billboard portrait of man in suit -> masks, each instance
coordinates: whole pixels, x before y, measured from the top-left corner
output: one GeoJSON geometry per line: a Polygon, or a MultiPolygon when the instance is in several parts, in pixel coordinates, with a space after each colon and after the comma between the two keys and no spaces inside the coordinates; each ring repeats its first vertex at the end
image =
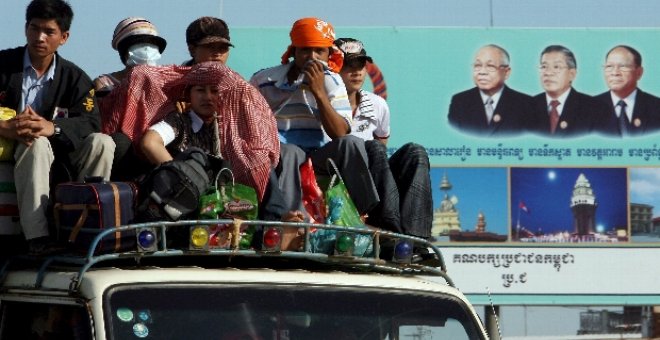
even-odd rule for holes
{"type": "Polygon", "coordinates": [[[533,102],[536,121],[532,130],[541,135],[555,137],[575,137],[599,131],[601,123],[606,118],[606,113],[604,105],[593,97],[575,90],[572,85],[577,75],[577,64],[575,56],[568,48],[560,45],[550,45],[542,51],[540,60],[539,73],[541,82],[544,92],[535,96],[533,102]]]}
{"type": "Polygon", "coordinates": [[[608,51],[603,69],[605,81],[609,90],[595,97],[608,108],[608,117],[605,121],[602,131],[606,135],[623,137],[630,136],[640,136],[655,132],[660,129],[660,98],[643,91],[638,86],[638,82],[642,77],[644,70],[642,66],[642,55],[632,47],[624,45],[618,45],[608,51]]]}
{"type": "Polygon", "coordinates": [[[493,44],[481,47],[477,52],[472,65],[472,76],[476,87],[454,95],[451,100],[448,117],[450,124],[455,128],[465,132],[484,137],[511,135],[522,133],[527,128],[529,117],[531,113],[531,97],[510,88],[504,84],[511,74],[510,59],[508,52],[503,48],[493,44]]]}

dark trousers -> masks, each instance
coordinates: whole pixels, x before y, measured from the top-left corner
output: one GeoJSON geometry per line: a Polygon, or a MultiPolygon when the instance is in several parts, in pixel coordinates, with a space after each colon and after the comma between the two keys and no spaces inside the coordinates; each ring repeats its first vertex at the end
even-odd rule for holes
{"type": "Polygon", "coordinates": [[[368,213],[378,204],[379,198],[376,188],[369,172],[364,140],[348,134],[347,136],[337,138],[320,148],[307,153],[297,146],[289,144],[281,144],[280,161],[278,168],[279,186],[285,198],[285,206],[290,210],[299,210],[303,211],[300,175],[299,167],[309,157],[311,158],[316,176],[328,176],[333,174],[327,163],[328,157],[334,161],[358,210],[361,214],[368,213]]]}
{"type": "Polygon", "coordinates": [[[383,229],[425,238],[430,238],[433,217],[432,196],[430,178],[430,164],[425,148],[420,145],[412,143],[405,144],[400,148],[388,159],[386,146],[379,141],[374,140],[365,142],[369,162],[369,169],[377,189],[380,200],[379,204],[369,213],[368,223],[383,229]]]}

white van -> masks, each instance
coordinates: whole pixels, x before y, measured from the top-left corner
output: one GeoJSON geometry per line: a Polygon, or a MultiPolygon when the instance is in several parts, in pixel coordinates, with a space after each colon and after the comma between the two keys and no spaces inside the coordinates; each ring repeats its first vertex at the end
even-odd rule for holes
{"type": "Polygon", "coordinates": [[[447,276],[442,257],[437,248],[421,239],[392,233],[331,226],[296,223],[292,226],[303,231],[300,251],[282,250],[281,240],[287,228],[275,222],[215,220],[130,225],[101,232],[90,245],[86,255],[71,254],[45,258],[13,257],[4,264],[0,278],[0,339],[353,339],[421,339],[484,340],[488,337],[474,309],[447,276]],[[209,246],[209,227],[232,225],[262,225],[260,249],[241,249],[236,241],[229,247],[209,246]],[[136,247],[132,250],[100,254],[95,253],[99,240],[115,236],[120,231],[124,242],[133,234],[136,247]],[[336,247],[330,254],[311,252],[310,235],[321,230],[336,232],[336,247]],[[171,230],[191,231],[191,238],[188,249],[171,249],[167,237],[171,230]],[[371,237],[370,255],[360,256],[351,253],[355,238],[371,237]],[[350,240],[348,248],[338,244],[350,240]]]}

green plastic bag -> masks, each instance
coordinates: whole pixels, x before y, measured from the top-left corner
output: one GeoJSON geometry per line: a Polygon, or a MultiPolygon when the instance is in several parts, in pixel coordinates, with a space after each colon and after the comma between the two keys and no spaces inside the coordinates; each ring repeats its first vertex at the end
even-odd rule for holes
{"type": "MultiPolygon", "coordinates": [[[[258,201],[256,192],[252,187],[234,182],[233,174],[230,169],[224,168],[216,175],[215,184],[200,199],[200,219],[220,219],[227,218],[247,220],[252,220],[256,219],[258,211],[258,201]],[[222,172],[228,172],[231,176],[231,183],[219,183],[222,172]]],[[[240,230],[237,234],[232,225],[223,225],[211,226],[209,229],[210,239],[209,244],[209,248],[227,248],[237,246],[241,249],[249,249],[256,229],[254,225],[247,226],[241,225],[240,230]]]]}
{"type": "Polygon", "coordinates": [[[215,183],[200,199],[200,217],[208,219],[225,218],[237,218],[247,220],[252,220],[257,217],[258,209],[258,203],[256,191],[252,187],[234,182],[233,174],[230,169],[224,168],[216,175],[215,183]],[[220,177],[223,172],[228,172],[231,176],[231,183],[218,183],[220,177]]]}
{"type": "MultiPolygon", "coordinates": [[[[343,180],[336,166],[332,160],[328,158],[328,164],[334,172],[329,185],[325,193],[325,201],[327,205],[327,209],[326,224],[358,228],[367,228],[361,219],[358,211],[347,190],[343,180]]],[[[337,235],[337,230],[317,229],[311,236],[312,251],[330,254],[333,250],[337,235]]],[[[355,233],[355,238],[353,252],[353,256],[363,256],[372,249],[372,241],[370,235],[355,233]]]]}

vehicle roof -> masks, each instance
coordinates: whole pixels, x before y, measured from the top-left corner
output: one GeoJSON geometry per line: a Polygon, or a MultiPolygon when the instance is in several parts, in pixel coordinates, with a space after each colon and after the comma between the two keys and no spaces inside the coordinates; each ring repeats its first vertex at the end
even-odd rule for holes
{"type": "MultiPolygon", "coordinates": [[[[454,286],[447,274],[442,256],[438,249],[425,240],[405,235],[386,232],[327,225],[297,223],[306,230],[309,238],[309,228],[336,230],[345,233],[362,233],[372,237],[374,250],[372,255],[358,256],[339,254],[315,253],[307,248],[297,251],[266,251],[258,249],[205,249],[201,251],[168,248],[166,234],[169,228],[197,228],[200,224],[231,223],[236,222],[231,220],[205,220],[199,221],[159,222],[124,226],[102,231],[90,245],[86,256],[69,254],[44,258],[16,257],[7,261],[0,272],[0,288],[5,290],[12,289],[25,289],[48,291],[67,291],[71,295],[82,294],[88,298],[112,285],[139,282],[210,282],[215,283],[232,282],[290,284],[297,283],[315,285],[381,287],[450,292],[456,289],[444,290],[454,286]],[[145,252],[138,249],[114,253],[95,254],[95,250],[100,239],[116,232],[132,231],[136,234],[147,229],[162,237],[158,247],[145,252]],[[415,248],[426,249],[432,256],[432,264],[403,262],[398,259],[379,256],[383,239],[398,242],[411,242],[409,249],[415,248]],[[436,283],[421,278],[421,276],[435,277],[436,283]]],[[[241,221],[240,223],[273,224],[266,221],[241,221]]]]}
{"type": "MultiPolygon", "coordinates": [[[[126,269],[107,267],[91,269],[84,276],[80,286],[79,294],[87,299],[93,299],[111,286],[142,283],[147,284],[154,283],[163,284],[168,283],[191,284],[250,284],[327,286],[340,287],[355,287],[408,290],[420,292],[441,293],[459,296],[462,300],[466,300],[458,290],[442,282],[419,276],[405,276],[375,273],[355,273],[339,271],[331,271],[323,272],[303,270],[279,270],[264,268],[241,269],[235,268],[213,268],[191,267],[164,268],[156,267],[137,269],[126,269]]],[[[45,274],[39,290],[53,293],[57,291],[67,293],[72,282],[78,273],[74,271],[52,271],[45,274]]],[[[33,290],[38,271],[34,270],[22,270],[8,273],[3,285],[10,289],[33,290]]]]}

